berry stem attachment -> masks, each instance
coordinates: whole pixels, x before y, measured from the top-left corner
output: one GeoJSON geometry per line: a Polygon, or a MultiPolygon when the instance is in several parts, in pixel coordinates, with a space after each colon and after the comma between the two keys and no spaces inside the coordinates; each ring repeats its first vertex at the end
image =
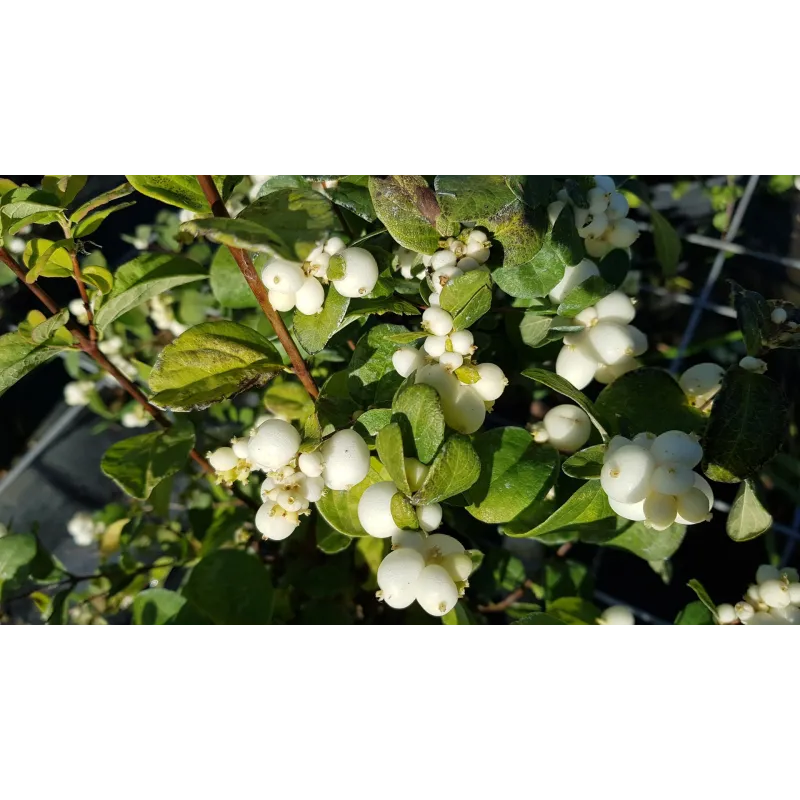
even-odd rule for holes
{"type": "MultiPolygon", "coordinates": [[[[314,399],[318,397],[319,391],[299,351],[282,319],[270,303],[267,290],[256,271],[248,254],[239,248],[227,246],[266,317],[272,325],[281,343],[288,354],[296,374],[309,395],[314,399]]],[[[197,179],[215,217],[226,218],[230,216],[211,176],[198,174],[197,179]]]]}
{"type": "MultiPolygon", "coordinates": [[[[170,428],[172,424],[162,411],[151,404],[143,392],[124,375],[100,350],[97,341],[87,337],[78,325],[71,320],[65,325],[75,338],[79,347],[104,370],[115,378],[125,391],[151,415],[155,421],[165,429],[170,428]]],[[[23,285],[27,287],[53,315],[60,313],[60,308],[50,295],[36,283],[27,283],[24,271],[10,254],[0,246],[0,260],[12,270],[23,285]]],[[[189,454],[205,473],[212,475],[217,474],[207,460],[193,448],[189,454]]],[[[232,487],[233,494],[253,509],[257,509],[259,505],[236,487],[232,487]]],[[[79,280],[79,286],[84,285],[79,280]]]]}
{"type": "Polygon", "coordinates": [[[91,342],[96,342],[97,338],[97,332],[94,323],[94,317],[92,309],[85,284],[82,277],[76,252],[73,250],[70,255],[73,266],[73,272],[87,316],[89,333],[91,342]]]}

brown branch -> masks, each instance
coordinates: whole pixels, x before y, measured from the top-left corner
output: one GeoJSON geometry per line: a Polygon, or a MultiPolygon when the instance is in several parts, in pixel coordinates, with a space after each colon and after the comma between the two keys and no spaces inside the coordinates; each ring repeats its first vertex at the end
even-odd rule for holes
{"type": "MultiPolygon", "coordinates": [[[[253,266],[250,256],[244,251],[229,245],[228,247],[263,312],[271,324],[288,355],[297,376],[310,396],[314,399],[318,397],[319,391],[299,351],[282,319],[272,306],[269,300],[267,290],[253,266]]],[[[210,205],[215,217],[226,218],[230,216],[211,176],[198,174],[197,179],[210,205]]]]}
{"type": "Polygon", "coordinates": [[[525,592],[532,584],[532,580],[526,580],[523,585],[512,592],[501,601],[485,605],[478,606],[478,610],[483,613],[492,612],[499,612],[505,610],[521,599],[525,592]]]}
{"type": "MultiPolygon", "coordinates": [[[[116,379],[126,392],[148,412],[156,422],[167,430],[173,425],[160,409],[152,405],[142,391],[125,376],[101,351],[97,342],[87,337],[76,323],[70,320],[66,326],[76,339],[79,347],[101,367],[116,379]]],[[[53,299],[36,283],[27,283],[24,271],[5,249],[0,246],[0,260],[10,268],[21,282],[33,293],[52,314],[58,314],[60,309],[53,299]]],[[[197,450],[192,449],[189,456],[209,475],[217,474],[209,462],[197,450]]],[[[252,508],[257,509],[259,505],[236,487],[232,487],[233,494],[252,508]]]]}
{"type": "Polygon", "coordinates": [[[94,323],[94,317],[87,291],[81,272],[76,252],[71,249],[70,254],[73,266],[73,272],[84,306],[88,320],[88,326],[90,334],[90,341],[95,342],[97,338],[97,332],[94,323]]]}

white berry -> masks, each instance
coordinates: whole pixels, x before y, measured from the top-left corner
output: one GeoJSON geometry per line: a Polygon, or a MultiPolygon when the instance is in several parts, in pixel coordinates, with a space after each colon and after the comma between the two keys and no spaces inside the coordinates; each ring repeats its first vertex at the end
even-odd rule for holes
{"type": "Polygon", "coordinates": [[[767,605],[776,608],[785,608],[791,602],[787,583],[779,580],[768,580],[759,584],[759,590],[761,598],[767,605]]]}
{"type": "Polygon", "coordinates": [[[666,463],[656,467],[651,480],[651,486],[654,491],[668,495],[679,495],[694,487],[694,472],[689,468],[683,465],[666,463]]]}
{"type": "Polygon", "coordinates": [[[407,377],[419,368],[425,364],[425,356],[418,350],[411,347],[398,349],[392,356],[392,362],[395,369],[403,378],[407,377]]]}
{"type": "Polygon", "coordinates": [[[599,319],[624,324],[630,323],[635,317],[635,309],[631,300],[627,295],[620,291],[614,291],[597,301],[594,307],[597,315],[599,319]]]}
{"type": "Polygon", "coordinates": [[[687,369],[680,377],[679,384],[694,406],[703,406],[720,390],[725,371],[721,366],[710,362],[704,362],[687,369]]]}
{"type": "Polygon", "coordinates": [[[432,564],[423,569],[416,583],[416,598],[422,608],[428,613],[434,616],[442,616],[450,611],[456,604],[458,600],[458,591],[453,580],[443,566],[432,564]]]}
{"type": "Polygon", "coordinates": [[[771,312],[771,320],[774,324],[779,325],[785,323],[788,317],[787,311],[784,308],[778,307],[771,312]]]}
{"type": "Polygon", "coordinates": [[[395,523],[391,511],[391,501],[394,495],[398,493],[393,481],[384,481],[373,484],[366,489],[360,499],[358,506],[358,517],[362,526],[367,533],[378,538],[388,538],[400,532],[400,528],[395,523]]]}
{"type": "Polygon", "coordinates": [[[405,608],[413,603],[416,595],[416,584],[425,565],[422,555],[413,548],[402,548],[390,552],[383,560],[379,566],[377,573],[377,581],[382,593],[382,598],[391,608],[405,608]]]}
{"type": "Polygon", "coordinates": [[[430,335],[425,340],[423,346],[425,351],[431,358],[438,359],[446,352],[447,337],[443,335],[430,335]]]}
{"type": "Polygon", "coordinates": [[[305,277],[302,269],[299,264],[276,258],[269,262],[262,271],[262,281],[268,289],[288,294],[294,294],[302,287],[305,277]]]}
{"type": "Polygon", "coordinates": [[[265,538],[278,541],[287,538],[299,525],[298,513],[286,511],[271,500],[267,500],[259,509],[255,518],[255,525],[257,529],[265,538]]]}
{"type": "Polygon", "coordinates": [[[264,422],[258,429],[248,443],[249,460],[266,470],[276,470],[288,464],[296,455],[301,443],[300,433],[288,422],[277,419],[271,419],[264,422]]]}
{"type": "Polygon", "coordinates": [[[379,276],[378,266],[374,257],[368,250],[357,247],[350,247],[339,252],[336,257],[344,259],[345,269],[345,278],[333,281],[334,286],[339,294],[345,297],[354,298],[361,297],[371,292],[374,288],[379,276]]]}
{"type": "Polygon", "coordinates": [[[451,333],[449,338],[454,352],[464,356],[470,355],[474,349],[474,338],[472,333],[468,330],[462,330],[451,333]]]}
{"type": "Polygon", "coordinates": [[[565,344],[561,349],[556,361],[556,373],[570,383],[579,390],[584,388],[594,379],[598,366],[598,357],[592,354],[591,349],[582,340],[574,345],[565,344]]]}
{"type": "Polygon", "coordinates": [[[462,552],[450,554],[443,558],[442,565],[454,581],[459,582],[466,581],[471,573],[473,568],[472,560],[468,554],[462,552]]]}
{"type": "Polygon", "coordinates": [[[319,451],[312,451],[314,452],[301,453],[298,458],[298,466],[301,472],[310,477],[317,477],[321,475],[323,471],[323,466],[322,457],[319,451]]]}
{"type": "Polygon", "coordinates": [[[280,292],[276,290],[268,290],[268,297],[270,304],[276,311],[282,312],[290,311],[295,307],[296,299],[295,293],[280,292]]]}
{"type": "Polygon", "coordinates": [[[431,532],[437,529],[441,523],[443,512],[441,505],[436,503],[416,507],[416,513],[421,529],[426,532],[431,532]]]}
{"type": "Polygon", "coordinates": [[[631,625],[635,624],[635,619],[633,614],[628,607],[620,605],[615,605],[607,608],[602,612],[601,617],[602,621],[606,624],[613,625],[631,625]]]}
{"type": "Polygon", "coordinates": [[[322,476],[327,487],[334,490],[347,490],[364,480],[369,472],[370,462],[369,448],[363,438],[357,433],[349,429],[344,429],[337,432],[323,443],[320,450],[324,465],[322,476]]]}
{"type": "Polygon", "coordinates": [[[477,370],[481,378],[472,386],[481,398],[486,401],[494,401],[500,397],[508,384],[508,380],[498,365],[486,362],[477,366],[477,370]]]}
{"type": "Polygon", "coordinates": [[[654,458],[646,451],[634,445],[622,447],[606,457],[601,472],[601,485],[608,496],[624,503],[634,503],[644,499],[648,493],[650,479],[655,468],[654,458]]]}
{"type": "Polygon", "coordinates": [[[237,466],[239,459],[234,451],[232,447],[222,447],[212,452],[208,456],[208,460],[212,467],[218,472],[225,472],[234,468],[237,466]]]}
{"type": "Polygon", "coordinates": [[[767,370],[767,363],[761,359],[750,356],[746,356],[740,360],[739,367],[748,371],[757,373],[758,374],[764,374],[767,370]]]}
{"type": "Polygon", "coordinates": [[[588,259],[584,259],[577,265],[573,267],[566,266],[564,276],[558,284],[550,291],[549,296],[554,303],[561,303],[567,295],[575,288],[590,277],[599,275],[599,271],[596,265],[588,259]]]}
{"type": "Polygon", "coordinates": [[[692,468],[701,461],[703,454],[702,448],[697,440],[688,434],[681,431],[669,431],[658,436],[652,444],[650,451],[658,463],[673,463],[692,468]]]}
{"type": "Polygon", "coordinates": [[[439,307],[430,307],[424,311],[422,318],[422,327],[430,333],[437,336],[445,336],[451,332],[453,328],[453,318],[448,312],[439,307]]]}
{"type": "Polygon", "coordinates": [[[716,607],[716,616],[719,624],[733,624],[737,619],[737,614],[733,605],[729,604],[722,604],[716,607]]]}
{"type": "Polygon", "coordinates": [[[591,422],[585,411],[576,405],[564,404],[553,408],[543,417],[543,423],[548,435],[549,442],[559,450],[569,453],[579,450],[589,439],[591,432],[591,422]]]}
{"type": "Polygon", "coordinates": [[[307,315],[313,315],[319,313],[322,309],[325,298],[323,286],[316,277],[308,276],[295,296],[295,306],[300,313],[307,315]]]}

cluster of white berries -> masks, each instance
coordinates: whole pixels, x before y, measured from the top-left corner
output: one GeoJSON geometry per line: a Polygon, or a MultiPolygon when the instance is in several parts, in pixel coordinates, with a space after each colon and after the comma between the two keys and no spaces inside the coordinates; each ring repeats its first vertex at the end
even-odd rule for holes
{"type": "Polygon", "coordinates": [[[473,336],[469,330],[453,331],[453,317],[441,307],[429,307],[422,315],[422,326],[428,333],[421,349],[406,347],[398,349],[393,355],[393,366],[401,376],[407,377],[415,373],[415,382],[433,386],[440,396],[446,423],[455,430],[467,434],[475,433],[483,423],[488,407],[501,396],[508,382],[500,367],[491,363],[476,364],[473,360],[475,349],[473,336]]]}
{"type": "Polygon", "coordinates": [[[657,436],[646,432],[637,434],[632,440],[616,435],[607,447],[601,472],[601,484],[615,513],[626,519],[645,522],[647,526],[656,530],[663,530],[676,522],[687,526],[708,520],[713,503],[713,492],[707,481],[692,469],[702,460],[703,450],[696,438],[681,431],[670,431],[657,436]]]}
{"type": "Polygon", "coordinates": [[[584,240],[587,253],[594,258],[601,258],[615,248],[625,249],[631,246],[639,236],[639,230],[634,221],[627,218],[629,205],[624,195],[617,191],[613,179],[608,176],[594,176],[595,186],[588,191],[587,196],[589,207],[583,208],[573,205],[565,188],[558,192],[556,200],[548,206],[548,212],[552,225],[566,204],[572,204],[578,233],[584,240]]]}
{"type": "Polygon", "coordinates": [[[679,384],[693,407],[708,409],[712,400],[720,390],[725,371],[721,366],[711,362],[705,362],[693,366],[686,370],[679,378],[679,384]]]}
{"type": "Polygon", "coordinates": [[[67,531],[78,546],[89,546],[95,541],[97,537],[105,531],[105,524],[95,521],[89,512],[76,512],[67,523],[67,531]]]}
{"type": "Polygon", "coordinates": [[[75,298],[69,302],[68,309],[70,313],[80,325],[88,325],[89,320],[86,308],[81,298],[75,298]]]}
{"type": "Polygon", "coordinates": [[[635,617],[628,607],[620,605],[615,605],[606,608],[597,620],[597,624],[612,625],[631,625],[635,624],[635,617]]]}
{"type": "Polygon", "coordinates": [[[152,420],[149,414],[144,407],[138,404],[134,404],[131,408],[123,413],[120,419],[122,426],[126,428],[137,428],[146,427],[152,420]]]}
{"type": "Polygon", "coordinates": [[[69,406],[85,406],[89,403],[95,384],[91,381],[73,381],[66,384],[63,391],[64,399],[65,403],[69,406]]]}
{"type": "Polygon", "coordinates": [[[264,421],[254,429],[249,438],[233,439],[230,447],[221,447],[207,455],[219,482],[229,484],[237,480],[244,482],[255,469],[266,473],[261,489],[262,505],[256,514],[255,525],[265,539],[281,540],[286,538],[300,525],[300,516],[309,513],[310,504],[320,499],[326,487],[335,490],[347,490],[364,480],[368,473],[370,458],[367,443],[351,429],[340,430],[324,441],[316,451],[300,453],[301,435],[289,422],[275,418],[264,421]]]}
{"type": "Polygon", "coordinates": [[[566,453],[573,453],[582,448],[591,435],[591,422],[587,413],[579,407],[571,404],[563,404],[554,407],[547,412],[540,423],[536,423],[533,427],[533,438],[538,443],[548,443],[560,451],[566,453]]]}
{"type": "Polygon", "coordinates": [[[757,570],[755,583],[748,588],[745,598],[734,606],[730,604],[721,604],[716,608],[717,623],[722,624],[787,624],[800,625],[800,577],[797,570],[792,568],[779,569],[770,565],[762,565],[757,570]]]}
{"type": "Polygon", "coordinates": [[[347,248],[341,238],[333,237],[314,249],[303,264],[276,258],[271,259],[262,270],[262,280],[268,290],[270,303],[277,311],[289,311],[295,307],[301,314],[314,315],[321,311],[325,300],[324,285],[330,281],[342,297],[357,298],[371,293],[377,282],[379,274],[377,263],[374,257],[368,250],[357,247],[347,248]]]}
{"type": "MultiPolygon", "coordinates": [[[[638,364],[635,358],[647,351],[648,341],[644,333],[631,324],[636,312],[632,299],[617,289],[599,300],[595,305],[584,309],[575,316],[571,322],[582,327],[580,331],[566,334],[563,338],[563,346],[556,360],[556,372],[578,389],[582,389],[595,379],[602,383],[610,383],[623,374],[636,368],[638,364]]],[[[572,290],[590,277],[600,275],[597,266],[589,260],[584,260],[574,267],[566,267],[563,279],[550,291],[549,298],[556,303],[561,303],[572,290]]]]}
{"type": "Polygon", "coordinates": [[[149,315],[158,330],[169,330],[176,338],[187,330],[187,326],[177,320],[172,307],[174,300],[170,295],[165,294],[161,294],[156,296],[149,301],[149,315]]]}
{"type": "Polygon", "coordinates": [[[401,609],[408,607],[416,600],[427,613],[434,616],[442,616],[452,610],[468,586],[468,579],[473,570],[473,561],[463,546],[453,537],[438,532],[427,536],[411,531],[402,531],[392,537],[392,550],[382,561],[376,574],[379,587],[378,597],[392,608],[401,609]]]}

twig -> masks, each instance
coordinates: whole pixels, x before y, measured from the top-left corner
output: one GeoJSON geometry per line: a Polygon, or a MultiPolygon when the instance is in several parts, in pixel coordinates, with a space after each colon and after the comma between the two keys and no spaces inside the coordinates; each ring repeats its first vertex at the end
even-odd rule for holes
{"type": "MultiPolygon", "coordinates": [[[[230,251],[262,310],[270,322],[292,363],[295,373],[312,399],[318,398],[319,391],[298,349],[279,314],[274,309],[269,300],[267,290],[253,266],[251,258],[244,250],[228,245],[230,251]]],[[[231,218],[211,176],[198,175],[197,179],[210,205],[215,218],[231,218]]]]}
{"type": "Polygon", "coordinates": [[[478,610],[483,613],[492,612],[500,612],[505,610],[521,599],[525,592],[532,584],[532,580],[526,580],[523,585],[512,592],[505,598],[499,602],[486,605],[478,606],[478,610]]]}
{"type": "MultiPolygon", "coordinates": [[[[161,410],[152,405],[142,391],[125,376],[101,351],[97,342],[87,337],[76,323],[71,320],[65,325],[75,338],[80,348],[100,366],[117,380],[124,390],[150,414],[156,422],[167,430],[173,425],[161,410]]],[[[0,260],[12,270],[23,285],[27,287],[53,315],[58,314],[60,309],[51,296],[36,283],[27,283],[24,271],[10,254],[0,246],[0,260]]],[[[208,475],[214,475],[215,471],[210,464],[194,447],[189,453],[192,458],[208,475]]],[[[236,487],[232,487],[233,494],[253,509],[257,509],[259,505],[236,487]]]]}

